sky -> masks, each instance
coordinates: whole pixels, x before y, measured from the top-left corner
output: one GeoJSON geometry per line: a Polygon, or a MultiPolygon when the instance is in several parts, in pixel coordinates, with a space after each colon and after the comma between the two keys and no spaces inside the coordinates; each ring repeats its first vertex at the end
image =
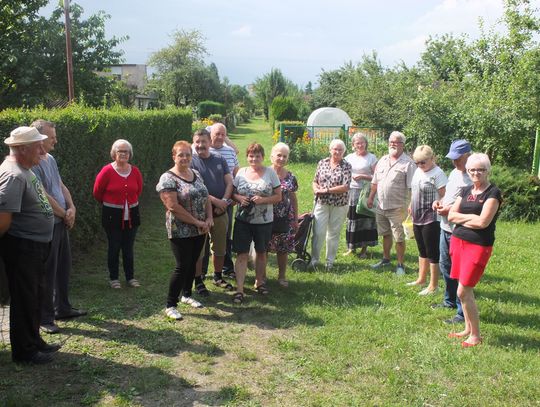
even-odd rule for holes
{"type": "MultiPolygon", "coordinates": [[[[207,62],[216,64],[221,78],[227,77],[230,83],[244,85],[251,83],[274,68],[279,68],[286,77],[303,88],[310,81],[316,86],[319,74],[324,70],[334,70],[349,62],[358,63],[364,55],[376,51],[383,65],[390,67],[402,62],[410,66],[417,62],[429,37],[442,34],[467,35],[469,39],[477,38],[480,32],[479,23],[481,17],[485,27],[492,27],[503,15],[503,0],[495,0],[278,0],[268,1],[246,0],[157,0],[71,0],[85,9],[84,19],[101,9],[111,16],[106,23],[107,38],[126,36],[130,38],[118,47],[123,50],[125,63],[146,64],[151,54],[172,44],[171,35],[175,30],[198,30],[206,37],[207,62]]],[[[53,0],[40,13],[48,17],[57,0],[53,0]]],[[[540,7],[540,0],[531,0],[534,7],[540,7]]]]}

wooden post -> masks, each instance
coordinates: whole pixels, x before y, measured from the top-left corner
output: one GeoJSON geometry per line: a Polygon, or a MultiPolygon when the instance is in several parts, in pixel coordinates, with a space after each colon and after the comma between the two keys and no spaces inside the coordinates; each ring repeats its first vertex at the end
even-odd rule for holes
{"type": "Polygon", "coordinates": [[[70,103],[74,101],[74,86],[73,75],[72,52],[71,44],[70,23],[70,4],[69,0],[64,0],[65,27],[66,47],[67,76],[68,86],[68,98],[70,103]]]}

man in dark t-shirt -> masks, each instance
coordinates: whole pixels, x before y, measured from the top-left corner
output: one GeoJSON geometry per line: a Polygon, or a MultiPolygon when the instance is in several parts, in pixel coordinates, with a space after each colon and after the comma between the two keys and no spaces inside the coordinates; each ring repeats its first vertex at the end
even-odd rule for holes
{"type": "Polygon", "coordinates": [[[10,154],[0,166],[0,246],[8,280],[11,300],[10,309],[10,340],[13,361],[40,364],[52,361],[52,354],[60,349],[60,345],[48,345],[39,335],[40,318],[40,298],[45,269],[45,262],[49,254],[49,246],[52,238],[54,221],[53,211],[40,181],[30,169],[40,161],[40,155],[44,154],[43,141],[47,136],[40,134],[38,130],[32,127],[19,127],[11,132],[10,136],[3,141],[10,147],[10,154]]]}
{"type": "MultiPolygon", "coordinates": [[[[223,279],[222,271],[226,249],[226,242],[228,223],[227,209],[232,202],[230,198],[233,190],[232,177],[225,159],[218,154],[210,153],[210,134],[205,129],[196,131],[193,137],[193,147],[195,151],[191,166],[200,173],[209,192],[209,198],[212,204],[214,225],[210,230],[209,235],[213,257],[214,272],[213,283],[217,286],[230,290],[234,287],[223,279]]],[[[209,294],[202,280],[203,268],[203,257],[209,256],[205,247],[197,264],[195,283],[197,292],[202,295],[209,294]]]]}

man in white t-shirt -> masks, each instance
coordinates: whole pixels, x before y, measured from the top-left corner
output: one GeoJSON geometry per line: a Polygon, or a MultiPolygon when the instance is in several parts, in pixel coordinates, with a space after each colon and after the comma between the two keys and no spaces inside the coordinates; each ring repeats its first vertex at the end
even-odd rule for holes
{"type": "Polygon", "coordinates": [[[460,301],[457,295],[458,281],[450,278],[451,264],[451,258],[449,254],[450,239],[452,235],[454,224],[448,221],[448,212],[457,198],[461,193],[462,189],[472,184],[465,167],[468,158],[471,153],[471,146],[467,140],[456,140],[451,144],[449,152],[446,157],[453,161],[454,168],[449,175],[444,198],[433,202],[433,208],[440,216],[440,225],[441,229],[440,240],[440,250],[439,267],[445,281],[446,285],[443,302],[430,305],[433,308],[448,308],[452,309],[457,308],[457,312],[454,317],[444,321],[447,323],[456,323],[464,321],[463,312],[460,301]]]}

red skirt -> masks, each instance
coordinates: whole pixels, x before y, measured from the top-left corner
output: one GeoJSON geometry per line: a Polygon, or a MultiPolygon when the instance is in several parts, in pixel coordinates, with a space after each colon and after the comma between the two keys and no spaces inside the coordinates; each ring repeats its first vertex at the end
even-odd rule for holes
{"type": "Polygon", "coordinates": [[[466,241],[452,235],[450,243],[450,255],[452,262],[450,277],[459,281],[462,285],[470,287],[475,287],[483,274],[492,253],[493,246],[483,246],[466,241]]]}

